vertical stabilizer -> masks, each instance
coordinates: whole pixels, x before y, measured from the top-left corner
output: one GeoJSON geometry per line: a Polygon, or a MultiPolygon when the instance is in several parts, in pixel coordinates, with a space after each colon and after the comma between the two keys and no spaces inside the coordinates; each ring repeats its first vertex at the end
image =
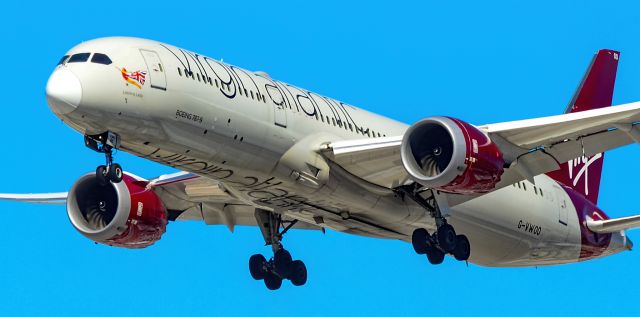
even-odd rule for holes
{"type": "MultiPolygon", "coordinates": [[[[619,56],[619,52],[611,50],[604,49],[597,52],[594,57],[567,108],[565,113],[578,112],[611,106],[619,56]]],[[[560,169],[546,174],[559,182],[573,188],[595,204],[597,203],[604,157],[604,153],[600,153],[590,157],[579,157],[561,165],[560,169]]]]}

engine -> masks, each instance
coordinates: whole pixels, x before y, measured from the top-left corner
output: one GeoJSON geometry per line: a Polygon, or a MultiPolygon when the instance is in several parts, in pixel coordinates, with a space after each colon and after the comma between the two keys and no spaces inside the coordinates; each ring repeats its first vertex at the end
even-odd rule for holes
{"type": "Polygon", "coordinates": [[[67,204],[67,212],[72,225],[82,234],[93,241],[108,245],[129,248],[144,248],[159,240],[166,230],[167,220],[167,212],[160,198],[151,190],[146,188],[147,182],[125,174],[122,181],[118,183],[111,183],[104,185],[99,182],[94,172],[83,176],[76,182],[68,193],[67,204]]]}
{"type": "Polygon", "coordinates": [[[504,172],[504,162],[502,153],[489,137],[472,125],[457,119],[446,117],[431,117],[419,121],[408,129],[403,138],[401,146],[401,156],[403,164],[410,177],[423,186],[436,189],[445,192],[462,194],[485,193],[493,190],[504,172]]]}

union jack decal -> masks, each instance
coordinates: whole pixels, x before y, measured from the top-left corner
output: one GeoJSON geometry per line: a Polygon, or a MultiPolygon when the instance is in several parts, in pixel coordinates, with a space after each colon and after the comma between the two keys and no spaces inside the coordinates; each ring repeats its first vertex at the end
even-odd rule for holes
{"type": "Polygon", "coordinates": [[[137,88],[141,89],[145,82],[147,72],[138,70],[139,71],[128,72],[126,68],[122,67],[124,68],[120,69],[123,79],[127,82],[137,87],[137,88]]]}

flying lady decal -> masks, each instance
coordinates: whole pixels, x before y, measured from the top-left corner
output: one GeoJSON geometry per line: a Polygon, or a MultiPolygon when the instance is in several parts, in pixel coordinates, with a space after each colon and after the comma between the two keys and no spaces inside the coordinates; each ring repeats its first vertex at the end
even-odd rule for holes
{"type": "Polygon", "coordinates": [[[146,79],[147,71],[143,71],[137,70],[139,71],[128,72],[126,68],[122,67],[124,68],[120,69],[123,79],[130,84],[134,85],[135,86],[140,89],[141,89],[144,84],[146,79]]]}

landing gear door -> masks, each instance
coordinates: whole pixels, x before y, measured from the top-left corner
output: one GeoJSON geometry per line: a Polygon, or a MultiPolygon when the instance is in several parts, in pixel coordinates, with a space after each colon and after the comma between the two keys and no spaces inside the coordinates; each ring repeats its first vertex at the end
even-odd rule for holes
{"type": "Polygon", "coordinates": [[[165,69],[157,53],[153,51],[141,49],[140,51],[146,63],[148,69],[150,82],[151,87],[157,89],[166,90],[166,78],[165,69]]]}

